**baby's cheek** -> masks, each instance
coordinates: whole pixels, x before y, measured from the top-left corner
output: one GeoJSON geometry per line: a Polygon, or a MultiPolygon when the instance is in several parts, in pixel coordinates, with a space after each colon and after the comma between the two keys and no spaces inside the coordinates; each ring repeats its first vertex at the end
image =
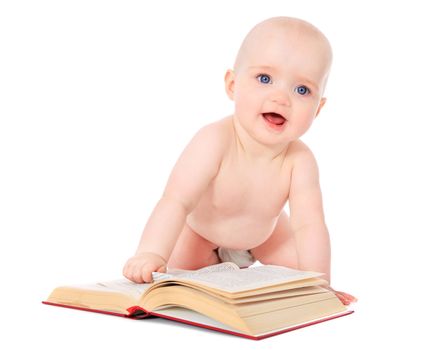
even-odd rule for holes
{"type": "Polygon", "coordinates": [[[300,136],[306,132],[310,127],[315,119],[314,114],[313,114],[309,112],[305,112],[305,113],[300,116],[302,117],[297,118],[296,124],[298,133],[299,135],[300,136]]]}
{"type": "Polygon", "coordinates": [[[235,112],[239,115],[244,115],[251,114],[256,111],[260,108],[257,108],[253,98],[249,98],[246,94],[241,96],[236,96],[235,101],[235,112]]]}

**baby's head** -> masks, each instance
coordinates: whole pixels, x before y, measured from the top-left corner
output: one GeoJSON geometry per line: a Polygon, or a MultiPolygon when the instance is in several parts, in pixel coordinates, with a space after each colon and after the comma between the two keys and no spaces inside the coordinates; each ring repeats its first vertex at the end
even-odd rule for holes
{"type": "Polygon", "coordinates": [[[299,19],[287,17],[274,17],[257,24],[247,35],[238,51],[233,70],[228,70],[225,77],[227,95],[235,102],[235,119],[250,135],[262,143],[267,144],[283,143],[297,139],[306,132],[326,101],[323,95],[332,60],[332,52],[330,44],[326,38],[319,30],[309,23],[299,19]]]}

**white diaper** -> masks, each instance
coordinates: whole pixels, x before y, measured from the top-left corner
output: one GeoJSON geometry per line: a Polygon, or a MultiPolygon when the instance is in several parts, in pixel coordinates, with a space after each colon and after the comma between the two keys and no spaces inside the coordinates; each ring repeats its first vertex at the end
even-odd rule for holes
{"type": "Polygon", "coordinates": [[[248,267],[256,262],[256,260],[250,252],[249,250],[238,250],[219,247],[217,250],[218,255],[222,263],[223,262],[232,262],[239,266],[241,268],[243,268],[248,267]]]}

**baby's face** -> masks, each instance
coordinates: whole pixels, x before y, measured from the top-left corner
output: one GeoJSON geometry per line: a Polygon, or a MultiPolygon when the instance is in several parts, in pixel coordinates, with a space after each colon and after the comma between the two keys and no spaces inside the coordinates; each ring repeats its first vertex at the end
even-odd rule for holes
{"type": "Polygon", "coordinates": [[[228,94],[235,103],[235,116],[250,135],[263,144],[273,145],[292,141],[303,135],[308,129],[326,100],[322,96],[330,66],[331,54],[329,47],[315,36],[290,30],[272,30],[268,28],[259,34],[257,32],[238,58],[234,72],[228,71],[227,76],[228,90],[228,94]]]}

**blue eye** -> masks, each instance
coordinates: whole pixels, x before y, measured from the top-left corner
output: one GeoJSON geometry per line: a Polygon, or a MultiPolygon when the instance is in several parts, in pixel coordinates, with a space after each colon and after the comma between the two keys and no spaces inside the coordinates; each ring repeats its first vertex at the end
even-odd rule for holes
{"type": "Polygon", "coordinates": [[[271,77],[265,74],[259,74],[257,77],[258,81],[263,84],[270,84],[271,82],[271,77]]]}
{"type": "Polygon", "coordinates": [[[310,92],[309,88],[303,85],[296,87],[295,90],[298,94],[303,95],[308,95],[310,92]]]}

